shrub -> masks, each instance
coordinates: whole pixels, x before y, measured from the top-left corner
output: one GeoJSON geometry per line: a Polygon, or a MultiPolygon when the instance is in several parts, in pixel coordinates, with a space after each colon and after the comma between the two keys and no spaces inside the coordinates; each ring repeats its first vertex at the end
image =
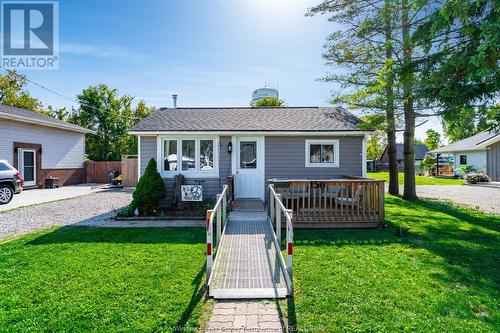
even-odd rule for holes
{"type": "Polygon", "coordinates": [[[159,208],[160,200],[166,196],[166,192],[164,183],[160,175],[157,170],[157,165],[155,159],[152,158],[149,162],[145,170],[143,175],[140,179],[133,194],[132,206],[137,207],[141,215],[149,215],[155,213],[159,208]]]}
{"type": "Polygon", "coordinates": [[[135,208],[133,204],[131,204],[121,209],[117,212],[117,216],[120,217],[130,217],[134,216],[134,214],[135,208]]]}
{"type": "Polygon", "coordinates": [[[476,172],[476,169],[474,167],[470,166],[462,166],[461,168],[460,166],[460,171],[465,174],[476,172]]]}
{"type": "Polygon", "coordinates": [[[432,165],[436,163],[436,158],[433,157],[429,155],[425,156],[425,157],[422,162],[426,165],[432,165]]]}
{"type": "Polygon", "coordinates": [[[469,174],[464,174],[464,176],[463,177],[466,182],[470,184],[475,184],[479,182],[489,182],[490,180],[488,176],[484,174],[480,173],[467,173],[469,174]]]}

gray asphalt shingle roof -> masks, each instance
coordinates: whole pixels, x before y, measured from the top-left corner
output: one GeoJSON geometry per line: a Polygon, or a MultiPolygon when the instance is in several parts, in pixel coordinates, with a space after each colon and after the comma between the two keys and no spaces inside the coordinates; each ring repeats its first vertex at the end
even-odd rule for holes
{"type": "Polygon", "coordinates": [[[482,150],[477,145],[497,135],[498,133],[487,131],[482,132],[470,137],[456,142],[439,148],[432,151],[432,153],[444,153],[461,151],[482,150]]]}
{"type": "Polygon", "coordinates": [[[149,131],[360,131],[358,126],[361,121],[351,113],[342,108],[336,107],[294,107],[272,108],[235,108],[225,107],[223,108],[161,108],[145,119],[133,128],[132,132],[149,131]]]}
{"type": "MultiPolygon", "coordinates": [[[[423,144],[414,144],[415,155],[415,159],[418,160],[423,160],[428,152],[430,150],[423,144]]],[[[397,159],[399,160],[403,160],[404,158],[404,144],[396,144],[397,148],[397,159]]]]}
{"type": "MultiPolygon", "coordinates": [[[[428,152],[430,150],[423,144],[414,144],[415,158],[417,160],[423,160],[428,152]]],[[[398,143],[397,145],[396,143],[397,160],[399,161],[404,159],[404,144],[398,143]]],[[[381,161],[388,162],[388,156],[387,151],[388,147],[386,146],[380,158],[381,161]]]]}
{"type": "Polygon", "coordinates": [[[26,119],[33,123],[40,125],[52,125],[52,127],[58,127],[63,128],[69,130],[74,130],[79,132],[83,132],[87,133],[92,131],[82,127],[51,117],[32,111],[20,108],[8,106],[0,103],[0,116],[3,116],[8,119],[16,120],[16,117],[21,117],[26,119]],[[12,118],[8,117],[12,115],[12,118]]]}

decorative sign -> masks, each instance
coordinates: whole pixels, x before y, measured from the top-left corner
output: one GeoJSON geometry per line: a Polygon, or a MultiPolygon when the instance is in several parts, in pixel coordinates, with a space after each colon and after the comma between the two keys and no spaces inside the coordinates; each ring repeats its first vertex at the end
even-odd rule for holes
{"type": "Polygon", "coordinates": [[[182,199],[182,201],[202,201],[202,186],[200,185],[181,185],[182,199]]]}

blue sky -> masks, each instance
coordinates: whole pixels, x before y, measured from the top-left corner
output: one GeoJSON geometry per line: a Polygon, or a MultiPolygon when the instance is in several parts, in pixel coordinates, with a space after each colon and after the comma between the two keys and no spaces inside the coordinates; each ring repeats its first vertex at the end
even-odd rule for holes
{"type": "MultiPolygon", "coordinates": [[[[60,15],[60,62],[58,71],[26,71],[29,78],[66,96],[74,97],[85,87],[102,83],[118,89],[120,94],[128,94],[156,106],[171,106],[171,93],[179,94],[179,106],[248,106],[252,90],[265,85],[277,87],[281,97],[290,106],[327,105],[332,90],[339,90],[337,85],[316,81],[331,68],[326,67],[321,56],[326,35],[334,29],[325,17],[304,17],[306,9],[319,1],[301,0],[155,0],[137,1],[93,0],[79,1],[61,0],[59,5],[60,15]]],[[[47,104],[72,107],[71,102],[30,84],[29,91],[47,104]]],[[[417,129],[417,136],[423,137],[425,129],[438,126],[437,121],[417,129]]]]}

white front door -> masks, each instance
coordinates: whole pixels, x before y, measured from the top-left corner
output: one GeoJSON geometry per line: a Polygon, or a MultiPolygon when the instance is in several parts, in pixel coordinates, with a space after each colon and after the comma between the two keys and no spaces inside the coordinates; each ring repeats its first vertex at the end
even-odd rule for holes
{"type": "Polygon", "coordinates": [[[235,192],[236,198],[257,198],[264,199],[264,142],[263,137],[236,137],[236,171],[235,192]]]}
{"type": "Polygon", "coordinates": [[[35,150],[23,149],[19,149],[18,161],[19,169],[21,176],[24,180],[24,186],[36,186],[36,154],[35,150]]]}

